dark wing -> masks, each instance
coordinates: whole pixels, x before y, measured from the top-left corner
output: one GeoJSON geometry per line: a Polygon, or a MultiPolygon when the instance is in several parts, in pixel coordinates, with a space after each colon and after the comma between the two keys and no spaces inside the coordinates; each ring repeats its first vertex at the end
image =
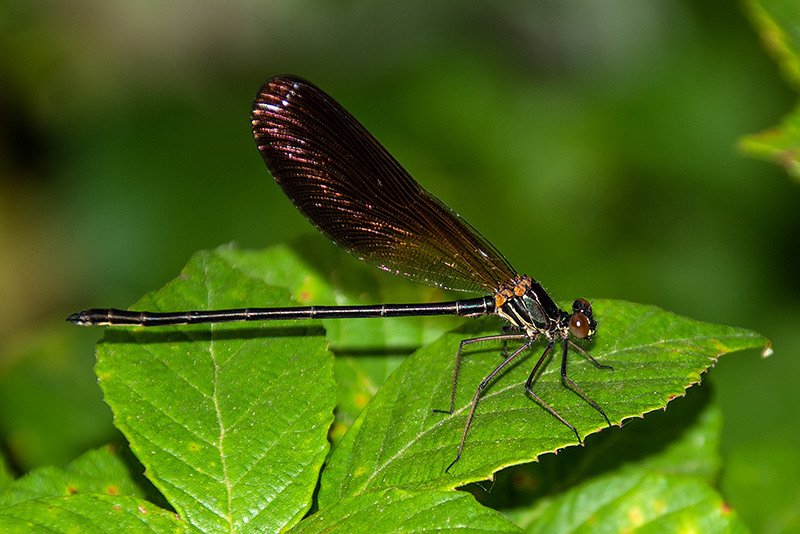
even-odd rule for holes
{"type": "Polygon", "coordinates": [[[266,81],[255,100],[251,119],[255,140],[270,172],[294,204],[324,235],[356,257],[382,269],[424,284],[458,290],[492,292],[503,282],[512,279],[516,273],[499,251],[457,214],[419,185],[372,135],[351,115],[329,96],[308,81],[292,76],[279,76],[266,81]]]}

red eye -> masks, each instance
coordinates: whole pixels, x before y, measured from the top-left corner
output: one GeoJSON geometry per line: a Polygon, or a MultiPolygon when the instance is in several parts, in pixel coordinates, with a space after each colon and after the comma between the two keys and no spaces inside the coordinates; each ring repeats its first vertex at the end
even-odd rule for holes
{"type": "Polygon", "coordinates": [[[590,329],[589,321],[585,315],[581,313],[574,313],[570,319],[569,329],[572,336],[581,339],[585,338],[589,335],[590,329]]]}

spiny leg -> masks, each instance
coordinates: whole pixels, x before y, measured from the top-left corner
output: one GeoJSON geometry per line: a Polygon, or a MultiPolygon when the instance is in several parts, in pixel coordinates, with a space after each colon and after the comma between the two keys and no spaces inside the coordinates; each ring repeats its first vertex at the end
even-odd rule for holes
{"type": "Polygon", "coordinates": [[[554,346],[555,341],[551,340],[531,372],[525,384],[525,388],[530,395],[534,397],[536,401],[550,412],[555,417],[574,432],[580,444],[583,443],[577,429],[567,421],[553,408],[539,397],[532,389],[532,383],[541,365],[547,357],[554,346]]]}
{"type": "MultiPolygon", "coordinates": [[[[461,457],[467,434],[479,400],[480,394],[494,377],[510,362],[519,354],[531,346],[535,339],[531,339],[525,334],[526,342],[509,356],[488,375],[483,380],[479,385],[473,397],[471,406],[461,438],[456,458],[449,465],[444,472],[449,474],[449,469],[459,461],[461,457]]],[[[501,335],[497,336],[490,336],[491,339],[501,339],[505,340],[514,339],[519,339],[519,337],[510,337],[510,335],[501,335]]]]}
{"type": "Polygon", "coordinates": [[[605,366],[600,364],[586,352],[576,345],[567,339],[565,339],[563,343],[563,351],[561,367],[561,376],[564,381],[568,383],[570,387],[602,414],[606,421],[609,427],[612,427],[609,419],[602,408],[579,388],[572,380],[567,377],[567,370],[566,372],[568,348],[570,344],[576,347],[594,363],[600,368],[610,368],[610,366],[605,366]]]}

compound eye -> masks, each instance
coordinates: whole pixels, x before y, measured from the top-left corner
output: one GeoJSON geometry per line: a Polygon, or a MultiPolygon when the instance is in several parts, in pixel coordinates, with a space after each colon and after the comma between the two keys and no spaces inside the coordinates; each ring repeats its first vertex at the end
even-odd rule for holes
{"type": "Polygon", "coordinates": [[[581,313],[574,313],[571,317],[569,326],[570,334],[576,338],[581,339],[586,338],[590,332],[590,326],[589,321],[585,315],[581,313]]]}

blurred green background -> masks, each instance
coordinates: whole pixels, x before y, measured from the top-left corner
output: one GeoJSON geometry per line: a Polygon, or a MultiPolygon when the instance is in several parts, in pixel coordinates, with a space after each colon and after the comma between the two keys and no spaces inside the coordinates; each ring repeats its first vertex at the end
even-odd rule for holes
{"type": "Polygon", "coordinates": [[[49,1],[4,3],[0,8],[0,430],[5,454],[19,473],[39,465],[67,462],[87,448],[116,438],[92,370],[97,331],[65,324],[66,314],[91,306],[127,306],[176,275],[193,251],[232,241],[256,249],[314,232],[270,179],[252,140],[249,122],[250,103],[263,80],[287,71],[310,79],[342,103],[428,188],[488,237],[520,271],[539,279],[559,299],[606,297],[654,304],[696,319],[754,329],[773,339],[776,353],[766,360],[753,351],[723,358],[707,377],[724,414],[722,493],[757,532],[800,531],[800,357],[800,276],[800,188],[780,168],[742,156],[735,148],[739,137],[774,125],[797,98],[762,47],[742,5],[719,1],[579,0],[531,2],[394,2],[285,0],[261,2],[49,1]]]}

